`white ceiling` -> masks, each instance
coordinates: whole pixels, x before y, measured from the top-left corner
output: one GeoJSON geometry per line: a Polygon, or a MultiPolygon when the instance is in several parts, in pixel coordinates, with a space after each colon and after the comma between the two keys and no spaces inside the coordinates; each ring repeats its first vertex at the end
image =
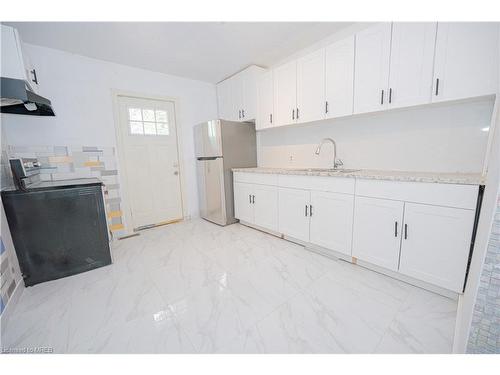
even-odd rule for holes
{"type": "Polygon", "coordinates": [[[17,28],[25,42],[65,51],[94,58],[164,73],[215,83],[233,74],[251,64],[270,66],[298,50],[306,47],[352,24],[337,22],[322,23],[316,22],[276,22],[226,23],[162,22],[158,23],[76,22],[22,22],[18,23],[6,23],[17,28]]]}

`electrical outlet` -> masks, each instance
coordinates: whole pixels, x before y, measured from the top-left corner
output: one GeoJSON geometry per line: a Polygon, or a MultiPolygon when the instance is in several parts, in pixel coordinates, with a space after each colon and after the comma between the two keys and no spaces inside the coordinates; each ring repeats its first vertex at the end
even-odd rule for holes
{"type": "Polygon", "coordinates": [[[293,155],[290,155],[289,157],[289,161],[291,164],[294,160],[294,159],[293,155]]]}

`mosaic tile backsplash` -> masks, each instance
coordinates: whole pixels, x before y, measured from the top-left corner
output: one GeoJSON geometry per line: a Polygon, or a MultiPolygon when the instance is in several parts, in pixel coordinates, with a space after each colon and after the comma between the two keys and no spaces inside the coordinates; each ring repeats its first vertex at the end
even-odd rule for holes
{"type": "Polygon", "coordinates": [[[467,351],[469,353],[493,353],[500,354],[500,195],[497,202],[497,209],[490,237],[486,256],[481,275],[479,287],[473,314],[473,318],[467,351]]]}
{"type": "Polygon", "coordinates": [[[40,176],[42,180],[59,180],[96,177],[103,181],[104,185],[104,196],[106,212],[110,231],[115,238],[121,237],[124,233],[124,229],[120,189],[117,166],[116,151],[114,147],[85,146],[17,146],[9,145],[7,150],[9,158],[22,157],[37,157],[42,164],[42,168],[40,176]]]}

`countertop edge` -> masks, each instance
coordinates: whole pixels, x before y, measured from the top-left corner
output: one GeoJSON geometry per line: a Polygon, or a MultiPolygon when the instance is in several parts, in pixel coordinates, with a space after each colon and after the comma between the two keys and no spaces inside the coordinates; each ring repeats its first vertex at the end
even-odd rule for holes
{"type": "Polygon", "coordinates": [[[364,170],[340,174],[326,171],[308,171],[288,169],[258,168],[233,168],[232,171],[237,172],[263,174],[275,174],[286,175],[309,176],[329,177],[352,178],[389,181],[413,182],[434,183],[465,185],[476,185],[474,186],[484,185],[484,176],[469,176],[467,173],[462,176],[458,173],[454,176],[444,176],[438,177],[439,173],[431,173],[433,174],[425,177],[425,172],[416,172],[416,174],[424,174],[415,176],[407,175],[413,172],[384,171],[364,170]],[[406,175],[398,175],[398,173],[403,173],[406,175]]]}

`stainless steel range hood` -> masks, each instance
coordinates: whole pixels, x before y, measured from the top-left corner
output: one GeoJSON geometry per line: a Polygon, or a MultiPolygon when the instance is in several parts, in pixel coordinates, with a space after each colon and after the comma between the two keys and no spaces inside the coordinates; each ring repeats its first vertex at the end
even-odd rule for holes
{"type": "Polygon", "coordinates": [[[50,100],[47,99],[29,90],[23,80],[1,77],[0,86],[0,112],[23,115],[42,116],[55,116],[50,100]]]}

